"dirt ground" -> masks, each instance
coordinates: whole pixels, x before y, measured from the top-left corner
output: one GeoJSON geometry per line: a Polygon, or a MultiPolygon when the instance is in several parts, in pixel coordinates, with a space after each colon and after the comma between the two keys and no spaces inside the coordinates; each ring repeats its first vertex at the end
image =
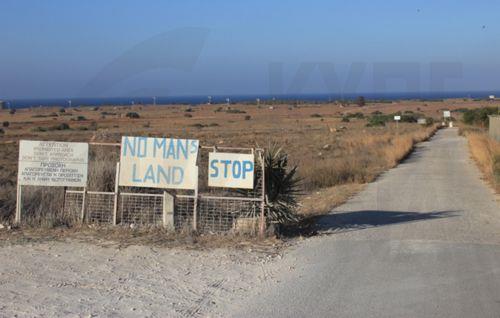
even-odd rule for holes
{"type": "Polygon", "coordinates": [[[253,283],[272,280],[273,274],[265,269],[265,264],[281,256],[278,251],[253,245],[247,248],[233,249],[193,250],[134,245],[122,248],[114,246],[104,247],[89,243],[82,243],[71,240],[66,242],[50,241],[0,246],[0,316],[5,317],[199,317],[210,308],[216,309],[219,302],[227,302],[242,296],[253,283]]]}

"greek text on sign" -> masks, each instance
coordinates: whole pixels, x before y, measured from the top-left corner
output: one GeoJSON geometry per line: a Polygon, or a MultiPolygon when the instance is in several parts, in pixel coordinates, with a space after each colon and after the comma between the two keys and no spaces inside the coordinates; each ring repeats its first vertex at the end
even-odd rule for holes
{"type": "Polygon", "coordinates": [[[252,154],[224,153],[212,152],[209,155],[209,175],[208,186],[213,187],[238,188],[253,189],[254,185],[254,155],[252,154]]]}
{"type": "Polygon", "coordinates": [[[35,141],[21,140],[19,150],[18,177],[18,185],[54,186],[85,187],[87,182],[88,152],[88,143],[44,141],[35,141]]]}
{"type": "Polygon", "coordinates": [[[394,117],[395,122],[396,121],[400,121],[401,120],[401,116],[397,115],[395,116],[394,117]]]}
{"type": "Polygon", "coordinates": [[[163,138],[135,137],[130,137],[122,136],[120,164],[119,186],[147,187],[171,189],[196,189],[198,178],[198,170],[196,165],[199,145],[199,140],[163,138]]]}

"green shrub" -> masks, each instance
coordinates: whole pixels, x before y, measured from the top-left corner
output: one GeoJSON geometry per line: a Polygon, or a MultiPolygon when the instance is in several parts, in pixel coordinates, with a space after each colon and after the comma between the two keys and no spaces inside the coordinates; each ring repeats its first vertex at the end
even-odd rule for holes
{"type": "Polygon", "coordinates": [[[10,122],[8,121],[4,121],[2,125],[2,126],[7,128],[8,127],[10,126],[10,122]]]}
{"type": "Polygon", "coordinates": [[[36,127],[32,129],[34,132],[46,132],[47,130],[47,128],[43,127],[36,127]]]}
{"type": "Polygon", "coordinates": [[[311,114],[310,117],[315,118],[322,118],[322,115],[317,113],[313,113],[315,114],[311,114]]]}
{"type": "Polygon", "coordinates": [[[387,116],[372,116],[374,117],[370,117],[367,124],[366,123],[366,127],[376,127],[385,126],[385,124],[387,120],[387,116]]]}
{"type": "Polygon", "coordinates": [[[136,112],[128,112],[127,114],[126,112],[126,117],[133,119],[141,118],[140,117],[140,115],[136,112]]]}
{"type": "Polygon", "coordinates": [[[350,119],[347,117],[343,117],[341,121],[342,122],[350,122],[350,119]]]}
{"type": "Polygon", "coordinates": [[[245,111],[237,109],[227,109],[226,112],[227,113],[240,114],[242,114],[247,113],[245,111]]]}
{"type": "Polygon", "coordinates": [[[249,115],[247,115],[243,118],[247,121],[249,121],[251,118],[251,116],[249,115]]]}
{"type": "Polygon", "coordinates": [[[51,130],[69,130],[70,128],[69,124],[65,123],[61,123],[61,124],[51,127],[50,131],[51,130]]]}
{"type": "Polygon", "coordinates": [[[297,166],[290,168],[288,165],[288,157],[281,148],[273,144],[269,149],[267,149],[264,156],[265,166],[266,207],[265,210],[267,220],[274,222],[285,223],[297,221],[298,217],[296,211],[299,205],[297,199],[301,192],[299,188],[301,181],[297,174],[297,166]]]}
{"type": "Polygon", "coordinates": [[[463,122],[469,125],[477,125],[485,127],[488,127],[489,123],[488,115],[493,115],[498,113],[498,108],[496,107],[487,107],[485,108],[472,109],[466,110],[463,114],[463,122]]]}

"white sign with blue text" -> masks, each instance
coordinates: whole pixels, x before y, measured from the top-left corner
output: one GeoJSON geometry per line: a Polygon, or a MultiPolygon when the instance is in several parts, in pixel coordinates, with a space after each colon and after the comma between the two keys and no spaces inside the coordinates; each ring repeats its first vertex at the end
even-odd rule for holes
{"type": "Polygon", "coordinates": [[[254,185],[254,155],[252,154],[224,153],[218,152],[211,152],[209,155],[209,176],[208,185],[211,187],[237,188],[248,189],[253,189],[254,185]]]}
{"type": "Polygon", "coordinates": [[[123,136],[121,146],[119,186],[146,187],[172,189],[196,189],[198,180],[198,173],[197,160],[199,145],[199,140],[145,137],[133,137],[123,136]]]}

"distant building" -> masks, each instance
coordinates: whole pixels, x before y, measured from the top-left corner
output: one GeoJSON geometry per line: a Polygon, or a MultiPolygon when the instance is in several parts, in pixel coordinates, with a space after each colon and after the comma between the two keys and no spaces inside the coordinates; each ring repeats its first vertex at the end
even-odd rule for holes
{"type": "Polygon", "coordinates": [[[426,125],[427,123],[427,122],[426,118],[418,118],[417,123],[421,125],[426,125]]]}
{"type": "Polygon", "coordinates": [[[490,115],[489,118],[489,134],[491,138],[495,139],[500,142],[500,115],[490,115]]]}
{"type": "Polygon", "coordinates": [[[491,100],[495,100],[496,98],[496,96],[494,95],[489,95],[489,99],[491,100]]]}
{"type": "Polygon", "coordinates": [[[6,109],[7,107],[6,106],[6,102],[0,100],[0,110],[6,109]]]}

